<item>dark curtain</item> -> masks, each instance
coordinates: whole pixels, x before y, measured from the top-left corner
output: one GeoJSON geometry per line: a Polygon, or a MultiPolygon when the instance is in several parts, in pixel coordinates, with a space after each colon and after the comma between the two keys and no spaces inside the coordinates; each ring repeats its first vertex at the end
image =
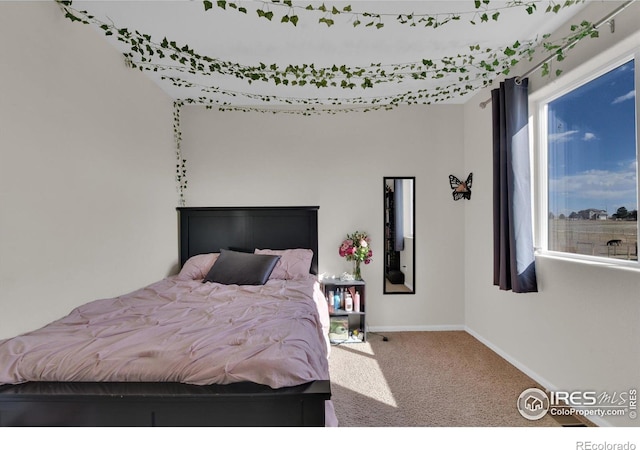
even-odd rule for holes
{"type": "Polygon", "coordinates": [[[531,189],[528,120],[528,78],[518,82],[513,78],[500,83],[500,88],[492,90],[493,128],[493,195],[494,249],[494,284],[502,290],[511,290],[518,293],[537,292],[537,285],[533,241],[531,199],[531,189]]]}
{"type": "Polygon", "coordinates": [[[404,228],[403,187],[403,179],[394,179],[394,207],[395,225],[394,248],[395,251],[404,251],[404,228]]]}

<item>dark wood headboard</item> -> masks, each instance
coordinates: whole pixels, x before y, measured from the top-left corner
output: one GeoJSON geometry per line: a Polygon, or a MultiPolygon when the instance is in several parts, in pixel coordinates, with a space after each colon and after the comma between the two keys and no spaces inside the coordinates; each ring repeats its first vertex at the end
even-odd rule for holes
{"type": "Polygon", "coordinates": [[[318,274],[318,205],[299,207],[178,207],[179,225],[179,255],[181,267],[191,255],[218,252],[222,249],[228,249],[252,252],[257,248],[279,250],[297,248],[307,248],[313,251],[311,273],[318,274]]]}

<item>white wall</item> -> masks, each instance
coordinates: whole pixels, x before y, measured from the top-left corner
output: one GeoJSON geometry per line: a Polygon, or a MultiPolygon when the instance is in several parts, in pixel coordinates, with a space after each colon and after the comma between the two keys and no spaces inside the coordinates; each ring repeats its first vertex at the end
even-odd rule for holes
{"type": "MultiPolygon", "coordinates": [[[[491,108],[481,109],[478,104],[491,96],[486,90],[464,106],[466,171],[474,171],[473,200],[468,203],[466,212],[465,283],[465,311],[468,330],[550,389],[578,390],[583,389],[616,392],[640,387],[640,272],[537,256],[536,265],[540,292],[535,294],[518,294],[500,291],[492,285],[492,161],[491,108]]],[[[640,5],[635,5],[616,20],[616,34],[610,35],[608,26],[601,29],[601,38],[581,43],[568,55],[564,65],[565,76],[570,76],[571,69],[592,58],[637,30],[640,22],[640,5]]],[[[593,22],[615,7],[614,2],[597,2],[584,12],[586,18],[593,22]]],[[[603,424],[639,426],[638,418],[633,422],[626,416],[597,422],[603,424]]],[[[532,92],[553,81],[536,75],[531,78],[532,92]]]]}
{"type": "Polygon", "coordinates": [[[125,68],[121,55],[91,28],[67,20],[53,1],[41,2],[0,2],[0,58],[2,62],[0,92],[0,337],[5,338],[43,325],[69,312],[71,308],[92,299],[121,294],[166,276],[177,262],[176,206],[178,201],[174,181],[175,159],[172,132],[172,102],[139,72],[125,68]]]}
{"type": "Polygon", "coordinates": [[[448,181],[449,173],[462,173],[463,136],[460,130],[463,108],[459,106],[405,107],[390,111],[311,116],[233,112],[222,112],[189,105],[182,112],[183,156],[187,159],[188,181],[186,200],[188,206],[271,205],[319,205],[319,271],[339,275],[351,267],[338,254],[338,246],[347,234],[356,230],[366,231],[371,235],[374,258],[372,263],[363,267],[363,276],[367,282],[367,319],[370,329],[436,329],[440,327],[461,327],[464,323],[463,299],[464,209],[462,202],[453,202],[448,181]],[[383,295],[383,176],[416,176],[416,295],[383,295]]]}

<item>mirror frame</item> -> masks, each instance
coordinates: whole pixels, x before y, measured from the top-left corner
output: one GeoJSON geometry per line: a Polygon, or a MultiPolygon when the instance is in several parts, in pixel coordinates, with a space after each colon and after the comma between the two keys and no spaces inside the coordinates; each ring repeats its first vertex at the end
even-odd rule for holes
{"type": "MultiPolygon", "coordinates": [[[[384,257],[383,266],[383,294],[407,294],[411,295],[416,293],[415,270],[415,265],[416,257],[415,253],[416,209],[416,176],[401,176],[391,177],[385,176],[383,179],[383,240],[384,257]],[[388,247],[393,242],[393,238],[389,237],[391,224],[389,222],[390,217],[388,213],[389,208],[388,203],[389,197],[387,191],[388,182],[393,180],[412,180],[412,198],[410,207],[412,208],[411,223],[413,234],[412,243],[410,248],[412,255],[413,263],[407,273],[403,272],[405,276],[411,275],[412,288],[393,290],[388,287],[387,280],[388,270],[387,270],[392,255],[388,255],[388,247]]],[[[398,271],[402,267],[406,267],[406,265],[398,266],[398,271]]],[[[401,256],[397,255],[398,259],[401,256]]]]}

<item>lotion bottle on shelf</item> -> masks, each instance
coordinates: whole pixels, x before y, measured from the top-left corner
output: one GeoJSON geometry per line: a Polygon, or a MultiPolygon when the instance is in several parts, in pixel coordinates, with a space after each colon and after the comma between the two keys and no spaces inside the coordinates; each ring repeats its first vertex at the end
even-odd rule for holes
{"type": "Polygon", "coordinates": [[[360,295],[358,291],[356,291],[353,297],[353,311],[356,312],[360,312],[360,295]]]}
{"type": "Polygon", "coordinates": [[[353,311],[353,301],[352,297],[350,293],[347,293],[345,297],[345,311],[349,312],[353,311]]]}

